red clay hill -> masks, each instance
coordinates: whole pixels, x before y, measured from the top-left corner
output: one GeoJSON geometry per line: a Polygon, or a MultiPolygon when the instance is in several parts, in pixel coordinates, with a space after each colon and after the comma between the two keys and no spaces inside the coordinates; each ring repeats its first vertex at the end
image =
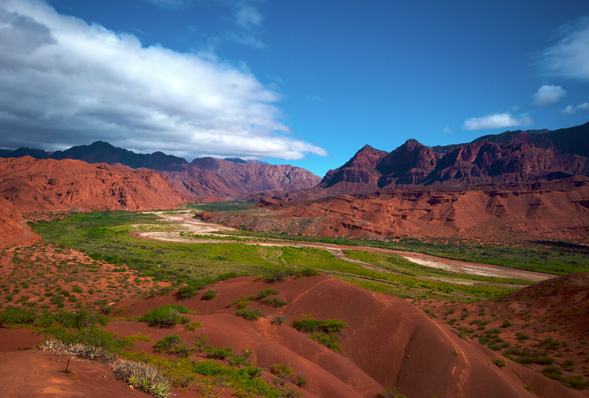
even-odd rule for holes
{"type": "Polygon", "coordinates": [[[202,218],[208,221],[264,232],[278,230],[297,234],[359,238],[372,236],[387,237],[410,234],[417,236],[461,237],[503,235],[536,236],[554,239],[586,239],[589,235],[589,177],[578,176],[549,182],[492,185],[470,190],[453,188],[412,188],[382,189],[367,195],[341,195],[319,199],[288,202],[274,199],[262,199],[259,207],[266,210],[236,213],[203,213],[202,218]]]}
{"type": "Polygon", "coordinates": [[[12,203],[17,210],[24,211],[63,210],[78,207],[101,210],[112,209],[140,210],[177,207],[179,203],[185,202],[190,199],[178,191],[158,172],[145,169],[134,170],[121,166],[111,166],[104,164],[91,164],[76,160],[37,160],[30,157],[8,159],[0,159],[0,197],[12,203]]]}
{"type": "Polygon", "coordinates": [[[14,151],[0,150],[0,157],[12,158],[27,155],[40,159],[52,158],[57,160],[70,159],[82,160],[89,163],[106,163],[110,165],[124,165],[134,169],[143,168],[156,170],[166,175],[176,188],[187,195],[201,199],[211,196],[227,199],[237,199],[260,191],[275,190],[281,193],[297,190],[312,188],[320,182],[321,178],[304,169],[287,165],[273,165],[263,162],[236,158],[220,159],[208,157],[195,159],[189,164],[185,159],[159,152],[148,154],[140,154],[121,148],[116,147],[106,142],[98,141],[90,145],[75,146],[65,151],[57,151],[50,156],[47,152],[38,149],[20,148],[14,151]]]}
{"type": "MultiPolygon", "coordinates": [[[[214,348],[231,347],[237,353],[244,349],[253,350],[252,363],[266,369],[262,378],[272,379],[267,369],[276,364],[288,364],[294,372],[285,385],[303,393],[308,397],[341,398],[373,397],[385,388],[394,386],[410,398],[499,397],[587,397],[588,393],[572,390],[533,371],[508,360],[500,367],[493,362],[499,355],[475,342],[462,339],[440,322],[432,319],[414,306],[396,297],[370,292],[328,276],[314,276],[271,283],[249,277],[232,279],[208,286],[218,294],[210,300],[204,302],[199,295],[187,300],[180,300],[176,294],[117,303],[115,307],[123,310],[116,316],[129,318],[167,304],[179,304],[201,314],[188,316],[203,325],[194,331],[188,331],[181,325],[166,329],[156,329],[138,321],[111,321],[106,330],[125,336],[141,333],[150,337],[153,342],[136,342],[136,349],[153,355],[154,343],[175,332],[189,344],[204,336],[214,348]],[[341,351],[336,353],[293,327],[293,321],[301,317],[314,318],[320,320],[335,319],[345,322],[347,326],[338,333],[341,351]],[[235,315],[237,308],[230,303],[250,297],[249,309],[260,308],[266,315],[254,321],[248,321],[235,315]],[[275,308],[253,298],[268,287],[279,293],[274,296],[288,302],[283,308],[275,308]],[[297,376],[302,376],[308,382],[301,389],[292,383],[297,376]],[[281,324],[273,323],[279,316],[287,318],[281,324]]],[[[197,361],[205,359],[198,353],[192,353],[189,359],[197,361]]],[[[46,379],[48,389],[53,381],[46,379]]]]}

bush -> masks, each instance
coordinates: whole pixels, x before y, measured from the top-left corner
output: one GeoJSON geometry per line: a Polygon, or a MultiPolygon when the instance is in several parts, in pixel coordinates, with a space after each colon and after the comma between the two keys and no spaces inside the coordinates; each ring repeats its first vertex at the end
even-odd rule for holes
{"type": "Polygon", "coordinates": [[[179,313],[190,313],[185,307],[177,305],[167,305],[155,309],[138,318],[142,322],[146,322],[150,326],[157,328],[169,328],[179,323],[185,324],[189,322],[189,317],[180,316],[179,313]]]}
{"type": "Polygon", "coordinates": [[[208,290],[206,293],[205,292],[201,298],[201,300],[203,300],[207,301],[212,299],[216,297],[217,296],[217,292],[213,290],[208,290]]]}
{"type": "Polygon", "coordinates": [[[205,349],[208,358],[223,360],[227,357],[233,355],[232,353],[233,349],[232,347],[222,348],[217,348],[217,349],[209,346],[205,349]]]}
{"type": "Polygon", "coordinates": [[[10,325],[15,324],[31,324],[35,322],[37,316],[37,312],[35,310],[22,308],[20,307],[8,306],[5,310],[0,312],[0,324],[10,325]]]}
{"type": "Polygon", "coordinates": [[[407,398],[406,396],[401,394],[398,392],[398,388],[394,387],[390,387],[375,395],[377,396],[374,397],[379,398],[407,398]]]}
{"type": "Polygon", "coordinates": [[[178,355],[184,357],[189,355],[190,349],[186,345],[184,341],[180,336],[176,334],[172,334],[157,342],[154,347],[154,352],[163,352],[178,355]]]}
{"type": "Polygon", "coordinates": [[[300,332],[312,333],[309,337],[315,340],[319,343],[326,346],[337,353],[342,349],[338,343],[339,339],[338,333],[348,325],[344,322],[336,319],[318,320],[304,315],[303,317],[295,319],[293,322],[293,327],[300,332]]]}
{"type": "Polygon", "coordinates": [[[561,380],[563,377],[563,372],[559,369],[552,365],[548,365],[550,366],[546,366],[542,371],[542,374],[545,376],[555,380],[561,380]]]}
{"type": "Polygon", "coordinates": [[[241,309],[236,312],[236,315],[242,317],[247,320],[250,321],[254,321],[261,317],[266,315],[259,309],[241,309]]]}
{"type": "Polygon", "coordinates": [[[291,366],[286,364],[282,362],[283,363],[275,364],[271,365],[270,368],[271,373],[275,375],[284,380],[288,380],[289,376],[293,374],[293,370],[291,366]]]}
{"type": "Polygon", "coordinates": [[[281,316],[278,316],[271,321],[271,324],[274,324],[281,325],[288,322],[287,318],[285,316],[279,315],[281,316]]]}
{"type": "Polygon", "coordinates": [[[506,362],[504,360],[496,358],[493,358],[492,362],[499,367],[502,368],[506,366],[506,362]]]}
{"type": "Polygon", "coordinates": [[[181,287],[179,290],[178,295],[182,300],[186,300],[191,298],[197,295],[199,290],[202,288],[200,285],[196,285],[192,284],[184,287],[181,287]]]}
{"type": "Polygon", "coordinates": [[[135,389],[142,391],[157,397],[167,398],[170,394],[171,384],[160,372],[156,367],[150,365],[137,363],[128,361],[121,361],[113,368],[113,372],[118,379],[124,381],[135,389]]]}
{"type": "Polygon", "coordinates": [[[308,333],[316,331],[326,333],[337,333],[348,326],[345,322],[335,319],[330,319],[323,321],[308,317],[303,317],[293,320],[293,326],[296,330],[308,333]]]}
{"type": "Polygon", "coordinates": [[[257,298],[260,299],[266,298],[270,296],[271,295],[275,295],[279,294],[279,292],[272,289],[265,289],[264,291],[260,290],[258,293],[257,298]]]}

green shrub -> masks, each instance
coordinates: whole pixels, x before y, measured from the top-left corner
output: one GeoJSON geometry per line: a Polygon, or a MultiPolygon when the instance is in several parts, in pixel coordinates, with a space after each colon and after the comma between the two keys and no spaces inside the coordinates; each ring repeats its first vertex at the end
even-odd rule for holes
{"type": "Polygon", "coordinates": [[[266,315],[259,309],[241,309],[236,312],[236,315],[241,317],[249,321],[254,321],[261,317],[266,315]]]}
{"type": "Polygon", "coordinates": [[[35,322],[37,315],[37,311],[32,309],[27,309],[20,307],[9,306],[4,309],[5,310],[0,312],[0,324],[10,325],[15,324],[31,324],[35,322]]]}
{"type": "Polygon", "coordinates": [[[230,307],[234,305],[240,310],[244,309],[256,298],[253,296],[244,296],[242,295],[227,304],[227,307],[230,307]]]}
{"type": "Polygon", "coordinates": [[[337,333],[348,326],[345,322],[335,319],[329,319],[323,321],[308,317],[303,316],[303,317],[295,319],[293,322],[293,326],[296,330],[309,333],[317,331],[324,333],[337,333]]]}
{"type": "Polygon", "coordinates": [[[338,342],[339,338],[338,334],[343,328],[348,327],[346,323],[337,319],[319,320],[305,316],[295,319],[292,324],[295,329],[301,332],[308,333],[312,333],[309,337],[326,346],[337,353],[341,351],[341,348],[338,342]]]}
{"type": "Polygon", "coordinates": [[[542,374],[552,379],[557,380],[561,380],[563,377],[563,372],[559,369],[552,365],[548,365],[550,366],[546,366],[542,371],[542,374]]]}
{"type": "Polygon", "coordinates": [[[377,396],[374,397],[379,398],[407,398],[406,396],[401,394],[398,392],[398,388],[394,387],[390,387],[375,395],[377,396]]]}
{"type": "Polygon", "coordinates": [[[232,353],[233,349],[232,347],[222,348],[214,348],[209,346],[205,350],[206,353],[208,358],[215,359],[223,360],[227,357],[233,355],[232,353]]]}
{"type": "Polygon", "coordinates": [[[180,288],[178,294],[179,298],[186,300],[191,298],[197,295],[199,291],[202,287],[201,285],[196,285],[192,284],[192,285],[185,286],[180,288]]]}
{"type": "Polygon", "coordinates": [[[272,289],[265,289],[264,291],[260,290],[258,293],[257,298],[260,299],[266,298],[270,296],[271,295],[275,295],[279,294],[279,292],[272,289]]]}
{"type": "Polygon", "coordinates": [[[172,334],[157,342],[154,347],[154,352],[165,352],[165,353],[178,355],[182,357],[189,356],[190,350],[186,345],[184,341],[180,336],[176,334],[172,334]]]}
{"type": "Polygon", "coordinates": [[[284,380],[286,380],[293,374],[293,370],[291,366],[282,362],[280,363],[274,364],[270,366],[270,369],[271,373],[275,375],[284,380]]]}
{"type": "Polygon", "coordinates": [[[119,337],[115,334],[107,332],[96,326],[91,327],[74,331],[70,331],[64,328],[58,328],[52,327],[44,329],[44,332],[67,344],[83,344],[91,346],[103,348],[109,352],[120,353],[122,349],[127,349],[135,347],[132,342],[126,339],[119,337]]]}
{"type": "Polygon", "coordinates": [[[201,300],[205,300],[207,301],[212,299],[216,297],[217,296],[217,292],[213,290],[208,290],[206,293],[205,292],[201,298],[201,300]]]}
{"type": "Polygon", "coordinates": [[[505,366],[506,366],[506,362],[504,360],[496,358],[493,358],[492,362],[499,367],[502,368],[505,366]]]}
{"type": "Polygon", "coordinates": [[[197,328],[201,327],[203,325],[199,322],[195,321],[193,322],[187,323],[185,327],[185,331],[188,331],[193,332],[197,330],[197,328]]]}
{"type": "Polygon", "coordinates": [[[155,309],[138,318],[142,322],[146,322],[150,326],[157,328],[168,328],[180,323],[185,324],[189,322],[189,318],[179,315],[181,313],[190,313],[185,307],[178,305],[167,305],[155,309]]]}
{"type": "Polygon", "coordinates": [[[284,306],[288,304],[288,302],[277,297],[273,297],[275,298],[267,298],[260,301],[264,304],[272,307],[279,308],[284,306]]]}

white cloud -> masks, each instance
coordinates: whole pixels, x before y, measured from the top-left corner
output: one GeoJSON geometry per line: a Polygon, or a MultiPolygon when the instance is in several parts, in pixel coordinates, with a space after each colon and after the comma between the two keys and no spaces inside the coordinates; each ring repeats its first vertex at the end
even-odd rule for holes
{"type": "Polygon", "coordinates": [[[523,114],[518,117],[514,117],[509,113],[502,113],[498,114],[489,115],[482,117],[476,117],[466,120],[461,129],[470,130],[480,130],[512,127],[521,126],[525,126],[533,124],[533,121],[528,114],[523,114]]]}
{"type": "Polygon", "coordinates": [[[576,113],[577,111],[582,110],[589,110],[589,102],[585,102],[574,107],[571,105],[569,105],[560,112],[564,113],[571,114],[571,115],[576,113]]]}
{"type": "Polygon", "coordinates": [[[444,133],[449,134],[454,134],[454,132],[449,126],[449,124],[448,124],[444,127],[443,131],[444,133]]]}
{"type": "Polygon", "coordinates": [[[566,92],[561,86],[547,85],[542,85],[538,90],[533,96],[532,106],[539,107],[545,107],[550,106],[556,104],[565,94],[566,96],[566,92]]]}
{"type": "Polygon", "coordinates": [[[589,80],[589,18],[584,18],[564,29],[564,36],[556,43],[544,51],[540,57],[540,65],[547,74],[568,78],[584,80],[589,80]]]}
{"type": "Polygon", "coordinates": [[[95,24],[90,25],[79,19],[57,14],[53,8],[40,0],[1,0],[0,6],[0,142],[4,147],[31,146],[54,150],[80,144],[87,144],[99,139],[130,149],[143,152],[162,151],[188,157],[207,155],[256,158],[273,157],[285,159],[301,159],[305,152],[327,155],[324,149],[288,136],[289,128],[282,123],[280,110],[276,105],[281,96],[262,84],[243,66],[237,67],[210,57],[175,52],[160,46],[143,47],[135,35],[115,33],[95,24]]]}
{"type": "Polygon", "coordinates": [[[255,27],[260,26],[263,18],[261,13],[254,7],[250,5],[240,1],[237,5],[235,16],[237,24],[244,28],[249,29],[255,27]]]}
{"type": "Polygon", "coordinates": [[[562,113],[573,114],[575,113],[575,108],[571,105],[569,105],[561,111],[562,113]]]}
{"type": "Polygon", "coordinates": [[[176,8],[186,6],[193,2],[193,0],[143,0],[150,3],[152,3],[163,8],[176,8]]]}

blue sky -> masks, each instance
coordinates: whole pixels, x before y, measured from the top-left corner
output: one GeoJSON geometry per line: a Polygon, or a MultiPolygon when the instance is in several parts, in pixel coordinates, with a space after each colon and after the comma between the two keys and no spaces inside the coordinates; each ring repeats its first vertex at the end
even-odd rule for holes
{"type": "Polygon", "coordinates": [[[11,148],[25,146],[56,150],[100,140],[143,153],[159,150],[188,158],[207,156],[253,158],[305,167],[320,176],[344,163],[365,144],[390,152],[411,137],[429,146],[468,142],[482,135],[520,129],[559,129],[589,122],[589,4],[586,0],[474,2],[470,1],[316,0],[0,0],[0,147],[11,148]]]}

